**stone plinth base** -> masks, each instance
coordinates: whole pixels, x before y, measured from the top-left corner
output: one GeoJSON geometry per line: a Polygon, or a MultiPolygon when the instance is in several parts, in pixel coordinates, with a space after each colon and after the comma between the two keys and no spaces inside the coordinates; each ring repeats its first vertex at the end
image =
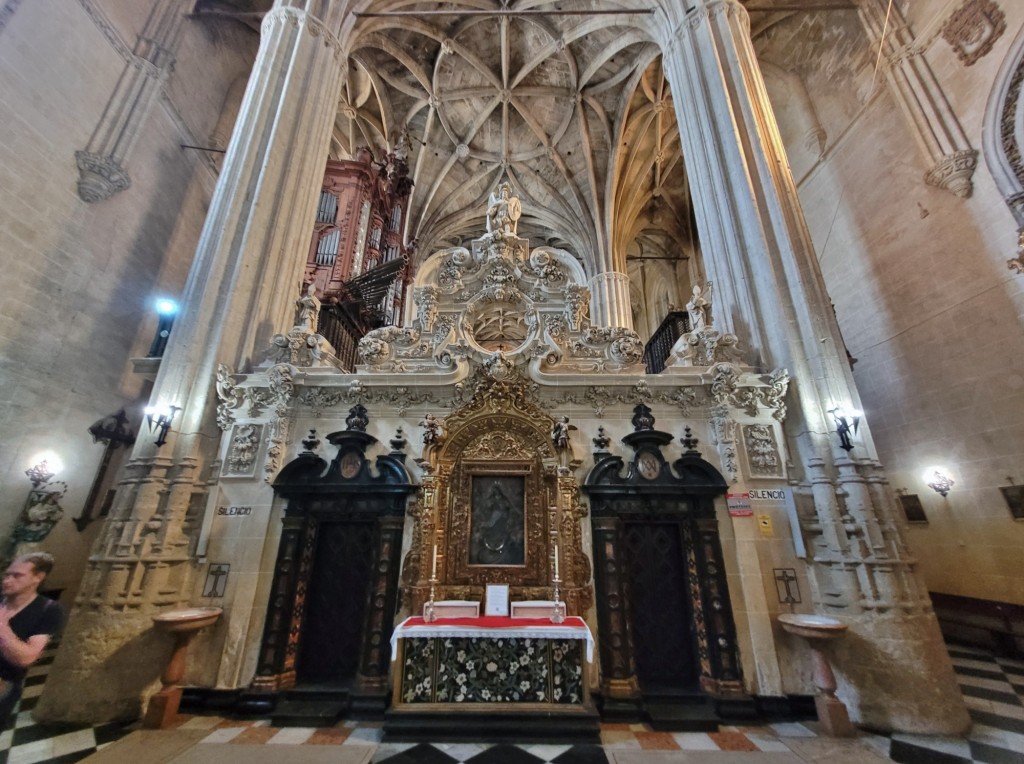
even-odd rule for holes
{"type": "Polygon", "coordinates": [[[856,736],[856,730],[850,721],[845,705],[838,698],[819,695],[814,698],[819,721],[825,734],[831,737],[852,737],[856,736]]]}
{"type": "Polygon", "coordinates": [[[169,727],[177,715],[182,696],[182,689],[178,687],[169,687],[162,690],[151,697],[142,726],[145,729],[164,729],[169,727]]]}

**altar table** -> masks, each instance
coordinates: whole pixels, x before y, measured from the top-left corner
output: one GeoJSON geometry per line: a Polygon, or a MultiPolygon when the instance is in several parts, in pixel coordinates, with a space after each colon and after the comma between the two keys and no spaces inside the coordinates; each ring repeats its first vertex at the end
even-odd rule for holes
{"type": "Polygon", "coordinates": [[[560,625],[545,619],[494,617],[440,619],[429,623],[415,615],[397,626],[392,634],[392,655],[397,664],[394,701],[396,708],[413,704],[539,704],[551,707],[583,706],[589,699],[588,687],[583,677],[583,644],[588,662],[593,658],[593,638],[585,622],[580,617],[568,617],[560,625]]]}

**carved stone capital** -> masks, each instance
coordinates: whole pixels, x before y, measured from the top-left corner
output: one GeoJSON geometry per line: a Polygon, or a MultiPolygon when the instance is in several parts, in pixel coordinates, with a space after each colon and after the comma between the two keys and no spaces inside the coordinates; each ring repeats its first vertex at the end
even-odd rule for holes
{"type": "Polygon", "coordinates": [[[130,178],[119,162],[112,157],[100,155],[85,151],[77,151],[75,155],[80,175],[78,186],[79,197],[88,204],[104,200],[119,192],[128,188],[131,184],[130,178]]]}
{"type": "Polygon", "coordinates": [[[942,157],[926,174],[925,179],[928,184],[951,192],[961,198],[969,198],[973,191],[972,177],[977,165],[978,151],[973,149],[964,149],[942,157]]]}

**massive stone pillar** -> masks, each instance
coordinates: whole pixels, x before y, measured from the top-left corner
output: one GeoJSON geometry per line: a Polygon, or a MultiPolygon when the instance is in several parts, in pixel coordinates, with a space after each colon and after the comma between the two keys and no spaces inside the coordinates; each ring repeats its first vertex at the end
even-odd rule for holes
{"type": "MultiPolygon", "coordinates": [[[[291,327],[338,97],[345,58],[338,35],[348,0],[278,0],[263,21],[261,44],[185,290],[182,308],[156,378],[151,404],[179,409],[163,446],[156,446],[152,437],[139,437],[102,535],[95,547],[46,690],[37,708],[38,719],[93,722],[138,716],[141,700],[159,671],[167,645],[149,629],[151,615],[161,609],[189,604],[193,592],[194,550],[206,502],[204,494],[220,437],[216,424],[215,371],[219,362],[238,370],[258,362],[272,334],[291,327]]],[[[229,607],[218,634],[237,633],[229,607]]]]}
{"type": "Polygon", "coordinates": [[[851,633],[835,663],[842,676],[844,697],[855,721],[880,728],[927,733],[959,734],[970,724],[927,594],[908,554],[895,516],[893,496],[881,471],[867,427],[863,424],[851,456],[841,449],[830,410],[839,405],[859,407],[859,400],[750,39],[748,14],[738,0],[692,0],[688,12],[675,0],[659,0],[661,11],[651,28],[663,49],[664,65],[671,83],[707,275],[714,284],[716,328],[739,335],[749,349],[749,361],[764,368],[786,367],[793,382],[787,426],[805,493],[813,497],[814,515],[804,519],[804,533],[809,539],[809,573],[818,610],[848,622],[851,633]]]}

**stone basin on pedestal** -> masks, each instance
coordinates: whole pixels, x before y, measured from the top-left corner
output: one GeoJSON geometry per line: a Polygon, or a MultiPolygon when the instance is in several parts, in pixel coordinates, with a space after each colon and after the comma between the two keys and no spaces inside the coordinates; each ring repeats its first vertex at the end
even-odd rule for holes
{"type": "Polygon", "coordinates": [[[150,699],[143,725],[146,729],[161,729],[167,727],[176,716],[183,690],[178,685],[184,674],[188,644],[198,631],[215,623],[222,614],[222,609],[217,607],[204,607],[170,611],[153,616],[154,627],[159,631],[175,635],[175,644],[169,660],[161,676],[162,689],[150,699]]]}
{"type": "Polygon", "coordinates": [[[777,620],[785,631],[807,640],[812,656],[813,680],[819,692],[814,699],[819,720],[826,735],[837,737],[853,737],[857,732],[850,721],[845,705],[834,694],[836,687],[836,680],[828,659],[822,651],[823,643],[841,637],[848,629],[848,625],[836,619],[826,616],[811,614],[778,614],[777,620]]]}

